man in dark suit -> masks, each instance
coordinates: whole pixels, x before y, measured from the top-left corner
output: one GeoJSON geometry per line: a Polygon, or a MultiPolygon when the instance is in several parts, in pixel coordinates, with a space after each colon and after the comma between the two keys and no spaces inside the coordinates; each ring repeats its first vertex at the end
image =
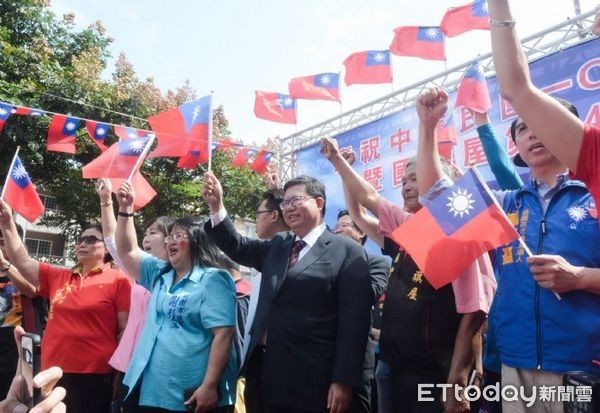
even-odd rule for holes
{"type": "Polygon", "coordinates": [[[251,364],[252,359],[259,358],[262,387],[266,402],[265,411],[275,413],[323,412],[342,413],[357,402],[355,396],[361,382],[366,343],[370,325],[371,291],[369,270],[364,249],[354,241],[334,234],[327,230],[323,221],[326,200],[324,186],[313,177],[303,176],[288,181],[284,187],[284,200],[281,204],[285,221],[292,231],[278,234],[270,240],[257,240],[241,237],[236,231],[223,206],[221,185],[213,174],[209,172],[205,174],[203,195],[210,207],[211,221],[206,223],[206,231],[221,249],[235,261],[263,272],[260,292],[249,350],[243,365],[251,364]]]}

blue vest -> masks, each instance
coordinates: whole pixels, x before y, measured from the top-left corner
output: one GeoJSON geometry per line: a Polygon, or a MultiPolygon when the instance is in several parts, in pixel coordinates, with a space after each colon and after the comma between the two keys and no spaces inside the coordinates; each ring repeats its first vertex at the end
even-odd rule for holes
{"type": "MultiPolygon", "coordinates": [[[[502,363],[510,367],[530,369],[536,368],[559,373],[576,370],[600,375],[600,368],[592,364],[592,360],[600,358],[600,296],[582,291],[574,291],[561,294],[562,300],[558,300],[550,290],[541,287],[534,281],[530,268],[526,263],[527,256],[518,242],[514,242],[496,250],[494,262],[498,277],[498,285],[492,318],[497,345],[502,363]]],[[[543,212],[542,201],[532,183],[516,191],[508,192],[502,207],[533,254],[547,254],[560,255],[572,265],[600,268],[600,228],[593,199],[581,181],[565,180],[551,199],[546,212],[543,212]]]]}

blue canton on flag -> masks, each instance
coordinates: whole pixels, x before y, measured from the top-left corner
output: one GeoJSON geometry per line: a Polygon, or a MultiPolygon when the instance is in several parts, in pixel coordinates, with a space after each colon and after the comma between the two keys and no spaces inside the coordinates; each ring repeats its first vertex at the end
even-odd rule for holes
{"type": "Polygon", "coordinates": [[[28,174],[20,160],[21,159],[17,156],[14,163],[13,167],[10,173],[11,178],[15,184],[19,186],[22,190],[32,183],[31,182],[28,174]]]}
{"type": "Polygon", "coordinates": [[[367,54],[366,66],[389,65],[390,63],[390,55],[389,51],[385,50],[386,51],[368,51],[367,54]]]}
{"type": "Polygon", "coordinates": [[[339,74],[335,73],[325,73],[315,76],[314,83],[315,86],[327,88],[332,88],[337,89],[339,82],[339,74]]]}
{"type": "Polygon", "coordinates": [[[487,0],[475,0],[472,6],[472,12],[473,16],[480,17],[484,17],[489,16],[487,0]]]}
{"type": "Polygon", "coordinates": [[[434,217],[440,227],[448,237],[470,221],[493,203],[491,196],[486,190],[473,171],[469,169],[464,176],[455,182],[453,186],[444,190],[425,206],[434,217]]]}
{"type": "Polygon", "coordinates": [[[278,104],[281,108],[286,109],[295,109],[296,107],[296,101],[293,99],[288,95],[282,94],[278,94],[278,99],[277,97],[278,104]]]}
{"type": "Polygon", "coordinates": [[[147,144],[150,138],[148,137],[141,137],[143,138],[128,139],[117,142],[120,155],[127,156],[139,156],[142,152],[147,144]]]}
{"type": "Polygon", "coordinates": [[[185,133],[188,134],[196,124],[208,124],[211,118],[211,104],[212,96],[208,95],[197,100],[181,105],[179,109],[183,117],[185,125],[185,133]]]}
{"type": "Polygon", "coordinates": [[[444,37],[443,33],[439,27],[435,26],[424,26],[418,28],[417,35],[417,40],[421,41],[434,42],[440,42],[444,41],[444,37]]]}
{"type": "Polygon", "coordinates": [[[66,117],[63,127],[62,131],[63,135],[68,136],[73,136],[75,135],[78,128],[79,127],[80,119],[72,117],[66,117]]]}

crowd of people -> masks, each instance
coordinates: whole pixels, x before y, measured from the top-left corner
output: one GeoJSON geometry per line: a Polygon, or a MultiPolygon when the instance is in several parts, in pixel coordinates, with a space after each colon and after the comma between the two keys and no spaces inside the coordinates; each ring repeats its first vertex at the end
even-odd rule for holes
{"type": "MultiPolygon", "coordinates": [[[[31,259],[8,205],[0,199],[0,286],[2,310],[0,385],[0,413],[27,412],[20,390],[23,378],[17,374],[18,344],[25,328],[42,333],[41,372],[33,379],[44,398],[31,412],[236,412],[240,413],[365,412],[563,412],[563,401],[537,398],[531,405],[520,399],[471,401],[462,391],[469,385],[522,386],[528,395],[535,386],[564,387],[564,375],[575,370],[600,379],[600,262],[600,228],[596,206],[600,199],[600,128],[581,122],[573,105],[543,93],[531,81],[527,59],[521,50],[508,0],[489,0],[492,51],[501,93],[518,114],[509,131],[519,154],[512,160],[496,138],[486,114],[473,112],[484,151],[501,190],[493,194],[534,256],[528,256],[518,240],[478,257],[452,282],[436,290],[411,258],[391,237],[391,233],[456,180],[461,171],[438,155],[436,127],[448,109],[448,93],[435,86],[424,91],[415,102],[420,124],[417,156],[408,163],[402,183],[403,207],[386,200],[352,168],[355,157],[351,150],[340,150],[335,139],[322,139],[321,152],[339,175],[348,209],[340,212],[333,230],[323,222],[328,201],[324,185],[315,177],[297,176],[280,187],[274,178],[256,210],[256,239],[240,235],[228,215],[219,178],[209,171],[205,175],[201,193],[210,210],[210,217],[159,217],[149,223],[139,244],[133,218],[134,191],[126,181],[117,191],[118,214],[115,218],[111,183],[103,179],[96,183],[102,220],[83,229],[75,245],[76,266],[69,269],[31,259]],[[26,315],[44,312],[30,297],[49,301],[45,324],[26,315]],[[368,237],[380,247],[382,255],[368,253],[363,246],[368,237]],[[513,166],[528,166],[530,178],[525,183],[513,166]],[[420,385],[431,384],[431,401],[423,401],[420,385]],[[239,276],[240,265],[251,268],[249,282],[239,276]],[[461,386],[446,393],[443,386],[461,386]]],[[[600,35],[600,8],[592,31],[600,35]]]]}

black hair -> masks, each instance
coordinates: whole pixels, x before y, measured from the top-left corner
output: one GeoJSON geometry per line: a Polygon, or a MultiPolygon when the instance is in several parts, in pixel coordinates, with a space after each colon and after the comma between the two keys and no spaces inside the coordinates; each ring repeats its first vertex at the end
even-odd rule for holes
{"type": "MultiPolygon", "coordinates": [[[[579,118],[579,114],[577,108],[570,102],[564,99],[558,98],[553,98],[557,101],[562,105],[570,112],[574,115],[579,118]]],[[[514,144],[516,140],[516,127],[518,122],[520,118],[518,117],[511,123],[510,130],[510,135],[513,142],[514,144]]]]}
{"type": "Polygon", "coordinates": [[[201,218],[189,216],[175,219],[168,229],[169,234],[175,226],[184,229],[187,233],[190,244],[190,250],[192,266],[198,266],[224,268],[221,264],[221,252],[213,242],[209,238],[204,229],[204,222],[201,218]]]}
{"type": "Polygon", "coordinates": [[[322,216],[325,216],[326,208],[326,200],[325,187],[320,181],[313,177],[305,175],[301,175],[287,181],[284,186],[284,192],[288,190],[291,187],[299,185],[304,185],[307,194],[312,197],[320,197],[324,200],[322,211],[322,216]]]}
{"type": "Polygon", "coordinates": [[[160,216],[158,217],[153,219],[149,221],[146,228],[148,228],[154,224],[156,223],[159,229],[163,234],[165,236],[167,236],[169,227],[172,225],[175,219],[173,217],[167,216],[160,216]]]}
{"type": "Polygon", "coordinates": [[[266,208],[271,211],[278,211],[278,219],[282,222],[284,222],[283,217],[282,211],[280,205],[284,198],[284,193],[282,189],[272,189],[265,191],[262,195],[262,199],[265,203],[266,208]]]}
{"type": "Polygon", "coordinates": [[[355,223],[347,209],[343,209],[338,212],[337,219],[338,221],[341,217],[345,216],[349,216],[353,225],[356,230],[364,234],[360,241],[360,244],[363,245],[365,244],[368,237],[367,236],[361,228],[355,223]]]}
{"type": "MultiPolygon", "coordinates": [[[[82,228],[82,233],[87,230],[89,229],[93,229],[98,231],[101,235],[103,238],[103,234],[102,225],[99,223],[88,223],[82,228]]],[[[108,250],[109,249],[106,249],[106,253],[104,257],[104,263],[111,263],[113,262],[113,258],[108,250]]]]}

